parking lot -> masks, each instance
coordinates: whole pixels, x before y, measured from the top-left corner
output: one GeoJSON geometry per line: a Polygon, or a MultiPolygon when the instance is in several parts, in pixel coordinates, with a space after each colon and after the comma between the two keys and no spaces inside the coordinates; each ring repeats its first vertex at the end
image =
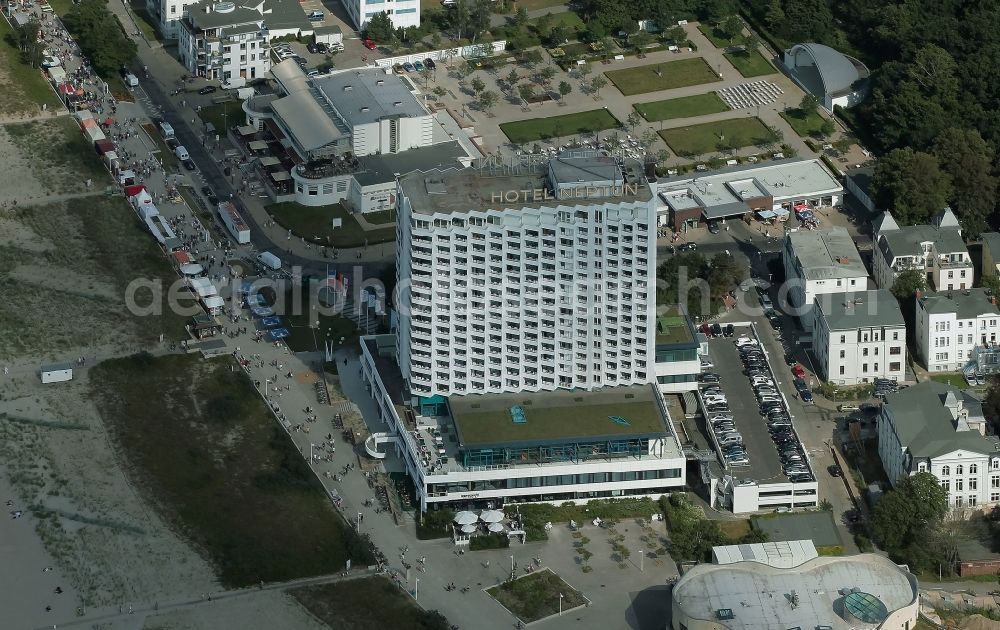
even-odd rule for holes
{"type": "MultiPolygon", "coordinates": [[[[759,405],[747,377],[743,372],[743,367],[738,350],[732,338],[717,337],[709,340],[709,357],[714,365],[710,370],[719,374],[722,380],[721,386],[728,400],[737,430],[742,436],[751,463],[747,466],[730,467],[731,472],[738,478],[748,478],[761,481],[784,478],[778,455],[767,431],[766,424],[758,412],[759,405]]],[[[746,328],[737,330],[737,334],[747,332],[746,328]]]]}

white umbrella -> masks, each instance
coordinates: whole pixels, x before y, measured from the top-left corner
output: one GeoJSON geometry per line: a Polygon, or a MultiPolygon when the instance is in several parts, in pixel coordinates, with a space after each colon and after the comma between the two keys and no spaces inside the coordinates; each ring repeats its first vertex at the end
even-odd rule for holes
{"type": "Polygon", "coordinates": [[[469,525],[477,522],[479,517],[475,513],[468,511],[461,511],[455,515],[454,522],[459,525],[469,525]]]}
{"type": "Polygon", "coordinates": [[[488,525],[488,531],[495,533],[503,532],[505,528],[500,522],[495,522],[488,525]]]}
{"type": "Polygon", "coordinates": [[[204,268],[200,264],[194,263],[189,263],[181,266],[180,270],[184,275],[191,276],[195,276],[203,272],[204,268]]]}
{"type": "Polygon", "coordinates": [[[477,531],[477,526],[471,524],[467,524],[460,527],[460,531],[465,534],[471,534],[477,531]]]}
{"type": "Polygon", "coordinates": [[[505,519],[504,512],[497,510],[489,510],[481,513],[479,518],[485,523],[497,523],[505,519]]]}

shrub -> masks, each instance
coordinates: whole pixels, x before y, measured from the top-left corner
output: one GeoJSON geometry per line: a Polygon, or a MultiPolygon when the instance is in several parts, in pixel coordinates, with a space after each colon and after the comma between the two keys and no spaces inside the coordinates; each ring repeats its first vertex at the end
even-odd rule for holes
{"type": "Polygon", "coordinates": [[[454,518],[454,513],[451,509],[445,508],[435,510],[430,510],[420,515],[417,521],[417,539],[424,540],[449,537],[451,533],[450,526],[454,518]]]}
{"type": "Polygon", "coordinates": [[[480,550],[501,549],[509,547],[509,538],[504,534],[491,534],[471,537],[470,550],[475,551],[480,550]]]}

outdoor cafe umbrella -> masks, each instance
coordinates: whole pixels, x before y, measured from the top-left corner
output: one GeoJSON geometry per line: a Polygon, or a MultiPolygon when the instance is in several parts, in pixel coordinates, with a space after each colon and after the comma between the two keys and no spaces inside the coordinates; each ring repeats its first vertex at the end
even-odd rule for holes
{"type": "Polygon", "coordinates": [[[476,525],[468,524],[461,526],[460,531],[464,534],[470,534],[474,533],[477,529],[476,525]]]}
{"type": "Polygon", "coordinates": [[[107,118],[106,118],[104,122],[104,126],[108,127],[112,126],[115,122],[113,118],[109,117],[107,118]]]}
{"type": "Polygon", "coordinates": [[[475,513],[468,511],[461,511],[455,515],[454,522],[459,525],[464,526],[473,524],[478,521],[478,517],[475,513]]]}
{"type": "Polygon", "coordinates": [[[503,523],[498,522],[488,524],[488,531],[495,533],[503,532],[505,528],[504,529],[503,523]]]}
{"type": "Polygon", "coordinates": [[[497,523],[505,519],[504,513],[498,510],[488,510],[481,513],[480,518],[484,523],[497,523]]]}

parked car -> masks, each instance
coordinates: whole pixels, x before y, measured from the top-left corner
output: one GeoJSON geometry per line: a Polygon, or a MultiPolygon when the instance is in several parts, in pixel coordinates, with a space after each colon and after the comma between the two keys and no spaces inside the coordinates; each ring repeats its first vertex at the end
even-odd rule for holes
{"type": "Polygon", "coordinates": [[[412,63],[408,62],[404,62],[403,67],[404,71],[408,73],[413,72],[417,69],[415,67],[412,63]]]}
{"type": "Polygon", "coordinates": [[[727,324],[723,332],[724,336],[726,337],[730,337],[734,336],[735,332],[734,325],[732,324],[727,324]]]}
{"type": "Polygon", "coordinates": [[[812,392],[808,390],[800,391],[800,397],[803,402],[808,404],[812,404],[814,402],[814,398],[812,392]]]}
{"type": "Polygon", "coordinates": [[[713,336],[721,336],[722,334],[722,326],[718,323],[716,323],[712,325],[712,330],[713,336]]]}
{"type": "Polygon", "coordinates": [[[425,69],[423,68],[425,67],[421,61],[418,60],[413,62],[413,64],[417,72],[421,72],[425,69]]]}
{"type": "Polygon", "coordinates": [[[307,51],[312,54],[317,54],[319,53],[319,49],[315,43],[311,43],[307,44],[307,51]]]}
{"type": "Polygon", "coordinates": [[[208,185],[201,187],[201,191],[211,205],[214,206],[219,203],[219,199],[214,192],[208,185]]]}
{"type": "Polygon", "coordinates": [[[677,252],[685,252],[689,251],[694,252],[697,250],[697,245],[693,242],[686,242],[681,244],[677,248],[677,252]]]}
{"type": "Polygon", "coordinates": [[[426,67],[432,70],[436,69],[436,65],[435,63],[432,59],[428,58],[423,62],[426,67]]]}
{"type": "Polygon", "coordinates": [[[196,170],[196,165],[191,159],[187,159],[182,161],[182,163],[187,170],[192,171],[196,170]]]}
{"type": "Polygon", "coordinates": [[[373,40],[369,39],[364,39],[363,42],[364,47],[370,50],[375,50],[377,47],[377,45],[373,40]]]}
{"type": "Polygon", "coordinates": [[[745,336],[741,336],[735,340],[735,344],[739,347],[750,345],[756,346],[758,343],[757,341],[749,337],[745,336]]]}
{"type": "Polygon", "coordinates": [[[852,413],[859,410],[859,406],[852,404],[842,404],[837,407],[837,410],[842,413],[852,413]]]}
{"type": "Polygon", "coordinates": [[[710,233],[714,234],[718,234],[721,230],[718,221],[711,220],[713,221],[708,221],[707,226],[710,233]]]}
{"type": "Polygon", "coordinates": [[[799,378],[804,378],[805,374],[805,371],[800,364],[796,364],[791,367],[792,374],[799,378]]]}
{"type": "Polygon", "coordinates": [[[706,372],[698,375],[698,379],[703,383],[717,383],[721,382],[721,377],[719,374],[711,372],[706,372]]]}
{"type": "Polygon", "coordinates": [[[835,477],[839,477],[843,476],[843,472],[841,468],[835,464],[831,464],[827,469],[830,475],[835,477]]]}
{"type": "Polygon", "coordinates": [[[213,93],[217,91],[216,86],[211,85],[207,85],[198,90],[198,94],[205,95],[213,93]]]}

